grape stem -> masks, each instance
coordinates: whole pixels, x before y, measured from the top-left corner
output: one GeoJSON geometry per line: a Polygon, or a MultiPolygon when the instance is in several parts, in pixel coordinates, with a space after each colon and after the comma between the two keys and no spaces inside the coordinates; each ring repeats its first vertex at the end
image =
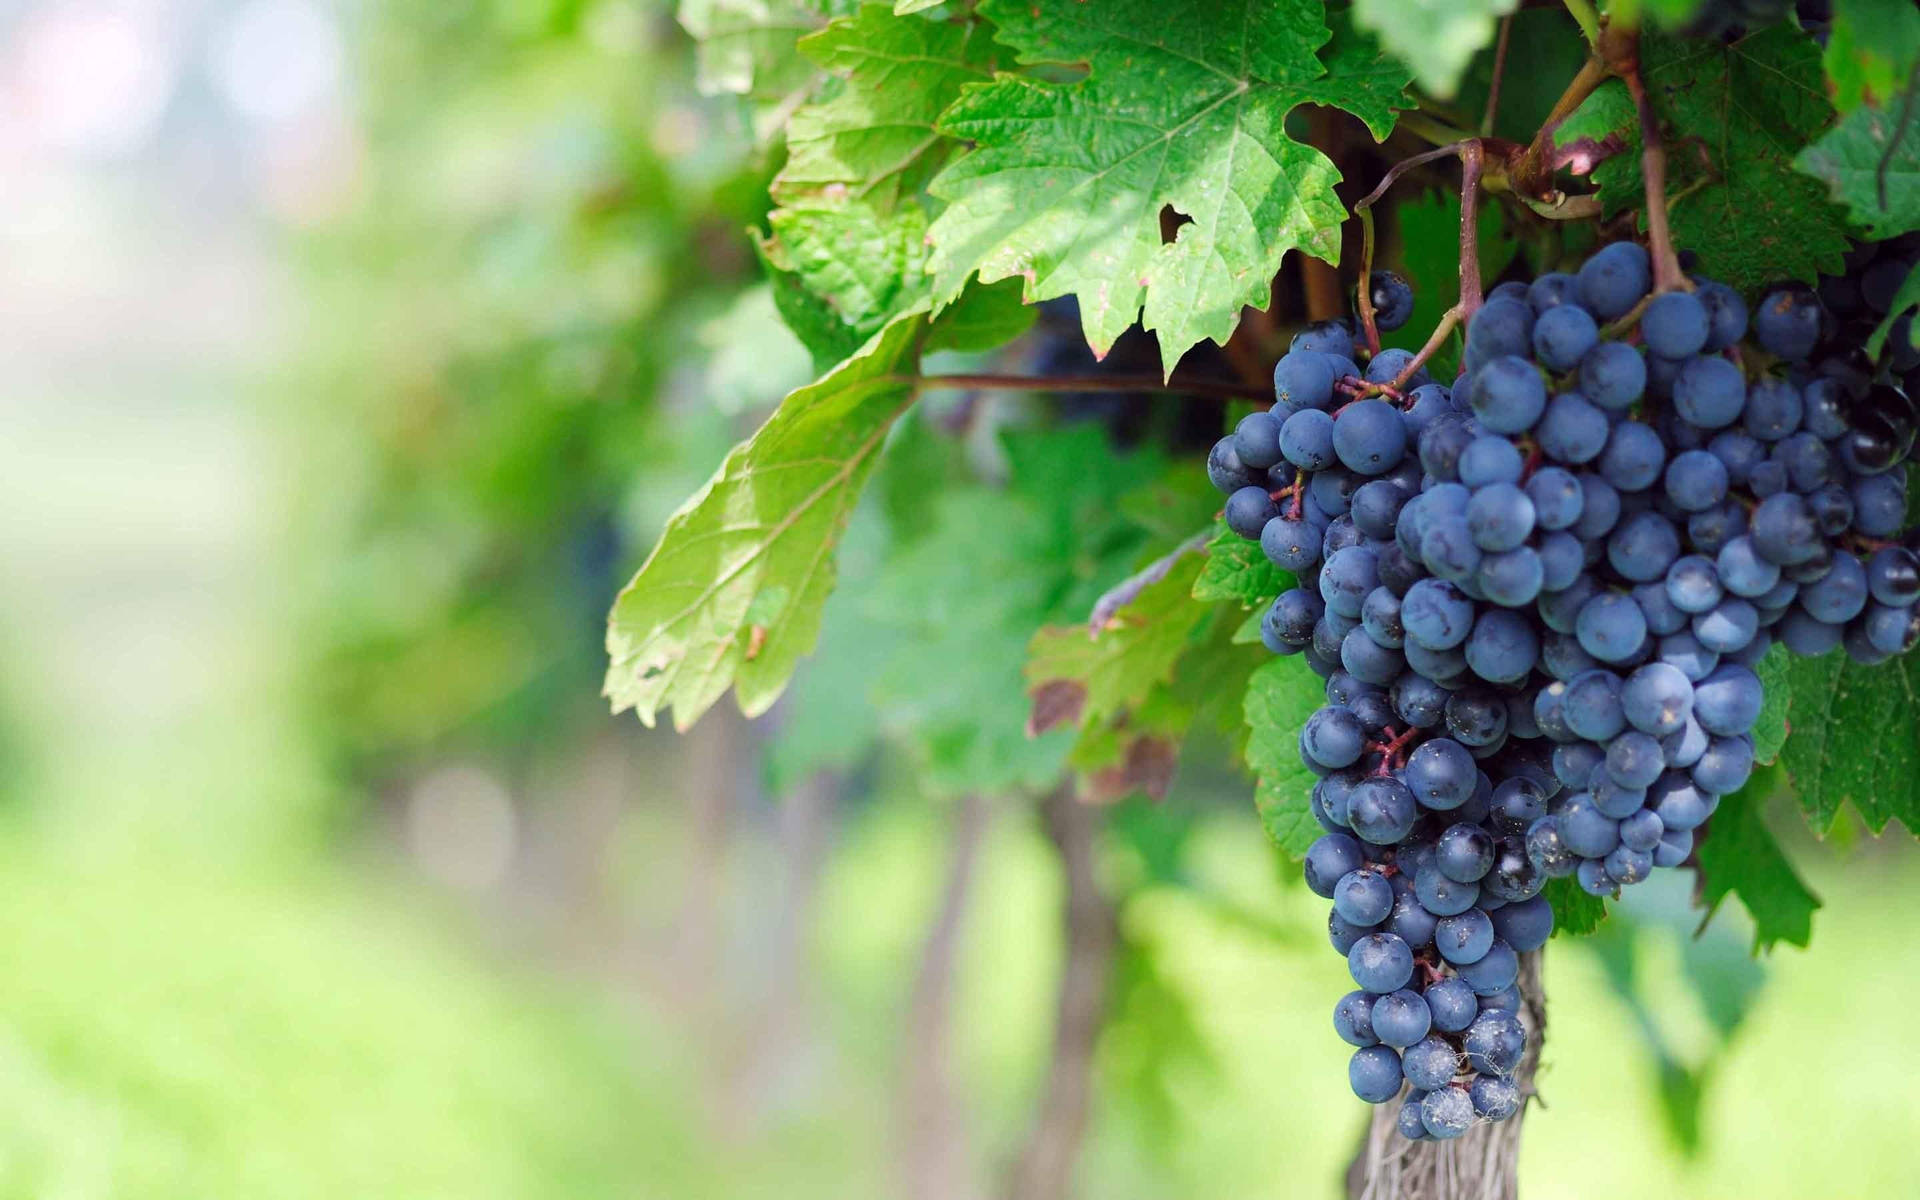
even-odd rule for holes
{"type": "Polygon", "coordinates": [[[1643,82],[1636,54],[1625,63],[1620,73],[1634,101],[1642,134],[1642,152],[1646,216],[1655,294],[1678,290],[1692,290],[1692,285],[1681,269],[1673,245],[1668,218],[1666,190],[1666,158],[1658,120],[1643,82]]]}
{"type": "Polygon", "coordinates": [[[1035,376],[960,373],[895,377],[897,381],[911,385],[916,392],[955,390],[1115,393],[1136,392],[1221,400],[1256,399],[1260,388],[1228,380],[1211,379],[1167,381],[1155,376],[1099,375],[1073,376],[1035,376]]]}
{"type": "MultiPolygon", "coordinates": [[[[1489,137],[1493,134],[1513,22],[1513,14],[1509,13],[1501,20],[1492,68],[1488,94],[1480,126],[1480,136],[1489,137]]],[[[1886,204],[1883,197],[1882,208],[1886,204]]]]}

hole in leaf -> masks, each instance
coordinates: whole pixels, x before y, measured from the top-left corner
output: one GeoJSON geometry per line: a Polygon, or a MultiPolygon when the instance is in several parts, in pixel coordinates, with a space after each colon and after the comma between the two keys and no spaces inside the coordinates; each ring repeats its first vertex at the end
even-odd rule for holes
{"type": "Polygon", "coordinates": [[[1170,203],[1163,206],[1159,213],[1159,225],[1162,244],[1169,244],[1175,241],[1182,226],[1192,223],[1193,218],[1175,209],[1170,203]]]}

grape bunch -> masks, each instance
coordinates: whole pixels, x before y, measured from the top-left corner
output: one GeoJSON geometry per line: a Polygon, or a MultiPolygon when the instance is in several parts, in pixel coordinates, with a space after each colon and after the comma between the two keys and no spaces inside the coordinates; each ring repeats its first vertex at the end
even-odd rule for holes
{"type": "Polygon", "coordinates": [[[1526,1050],[1518,956],[1541,946],[1554,928],[1544,884],[1569,875],[1588,894],[1607,895],[1690,858],[1696,833],[1754,768],[1753,728],[1765,699],[1755,666],[1776,641],[1795,654],[1844,653],[1873,664],[1920,641],[1920,559],[1903,544],[1906,447],[1855,420],[1896,385],[1821,340],[1830,317],[1810,289],[1770,290],[1751,314],[1739,293],[1709,280],[1653,296],[1647,251],[1616,242],[1570,273],[1498,286],[1469,321],[1461,374],[1450,387],[1431,380],[1404,350],[1383,350],[1360,368],[1348,328],[1332,322],[1303,330],[1276,367],[1273,409],[1248,415],[1208,456],[1227,524],[1297,580],[1262,616],[1261,639],[1274,654],[1301,656],[1325,682],[1325,703],[1302,727],[1298,752],[1316,776],[1310,809],[1325,831],[1305,856],[1307,885],[1332,903],[1328,934],[1358,986],[1335,1005],[1335,1031],[1353,1046],[1352,1089],[1371,1104],[1399,1100],[1398,1129],[1411,1139],[1450,1139],[1522,1105],[1514,1074],[1526,1050]]]}

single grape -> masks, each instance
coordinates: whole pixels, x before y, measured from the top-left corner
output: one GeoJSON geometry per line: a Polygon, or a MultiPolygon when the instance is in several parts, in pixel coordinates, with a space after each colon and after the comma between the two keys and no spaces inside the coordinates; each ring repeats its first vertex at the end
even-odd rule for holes
{"type": "Polygon", "coordinates": [[[1427,1133],[1421,1113],[1421,1104],[1427,1093],[1418,1089],[1412,1089],[1403,1100],[1398,1110],[1395,1122],[1396,1128],[1401,1135],[1410,1141],[1431,1140],[1431,1136],[1427,1133]]]}
{"type": "Polygon", "coordinates": [[[1262,528],[1260,538],[1261,550],[1271,562],[1285,570],[1297,573],[1312,567],[1320,561],[1322,531],[1302,519],[1288,516],[1283,513],[1269,520],[1262,528]]]}
{"type": "Polygon", "coordinates": [[[1357,925],[1366,926],[1376,925],[1385,920],[1393,907],[1393,891],[1385,876],[1366,868],[1347,872],[1336,884],[1333,897],[1334,910],[1344,919],[1357,925]]]}
{"type": "Polygon", "coordinates": [[[1551,935],[1555,920],[1551,904],[1543,898],[1537,897],[1507,905],[1490,914],[1496,934],[1514,950],[1523,953],[1539,949],[1551,935]]]}
{"type": "Polygon", "coordinates": [[[1671,359],[1685,358],[1697,353],[1706,345],[1709,335],[1709,315],[1705,305],[1693,294],[1685,292],[1667,292],[1654,297],[1642,313],[1639,324],[1643,339],[1650,352],[1671,359]]]}
{"type": "Polygon", "coordinates": [[[1761,709],[1764,697],[1758,677],[1747,667],[1723,663],[1695,686],[1695,717],[1708,732],[1725,736],[1734,736],[1749,732],[1761,709]]]}
{"type": "Polygon", "coordinates": [[[1376,269],[1369,277],[1370,300],[1373,308],[1376,328],[1382,332],[1397,330],[1411,317],[1414,306],[1414,294],[1411,284],[1396,272],[1376,269]]]}
{"type": "Polygon", "coordinates": [[[1436,868],[1419,871],[1415,878],[1416,895],[1420,904],[1437,917],[1449,917],[1463,913],[1474,907],[1480,897],[1480,886],[1475,883],[1463,883],[1449,878],[1436,868]]]}
{"type": "Polygon", "coordinates": [[[1603,450],[1610,432],[1610,422],[1606,413],[1576,391],[1557,394],[1549,403],[1535,432],[1542,452],[1558,462],[1584,464],[1596,458],[1603,450]]]}
{"type": "Polygon", "coordinates": [[[1503,296],[1490,296],[1469,321],[1467,327],[1467,342],[1469,350],[1478,354],[1483,361],[1504,356],[1526,356],[1532,349],[1531,331],[1534,320],[1533,312],[1527,302],[1503,296]]]}
{"type": "Polygon", "coordinates": [[[1337,361],[1326,354],[1308,348],[1296,348],[1280,358],[1274,369],[1275,415],[1283,422],[1289,416],[1303,409],[1325,410],[1332,404],[1336,379],[1337,361]]]}
{"type": "Polygon", "coordinates": [[[1478,489],[1496,483],[1516,484],[1524,475],[1524,459],[1517,447],[1504,436],[1484,435],[1469,443],[1458,458],[1459,482],[1469,489],[1478,489]]]}
{"type": "Polygon", "coordinates": [[[1557,305],[1577,302],[1576,293],[1577,278],[1570,274],[1559,272],[1551,272],[1538,277],[1527,287],[1527,299],[1536,316],[1557,305]]]}
{"type": "Polygon", "coordinates": [[[1309,848],[1303,860],[1305,878],[1308,888],[1319,896],[1330,899],[1339,880],[1364,866],[1364,856],[1359,842],[1349,835],[1329,833],[1316,840],[1309,848]]]}
{"type": "Polygon", "coordinates": [[[1341,706],[1328,706],[1318,710],[1309,717],[1302,730],[1301,740],[1303,748],[1320,765],[1335,769],[1350,765],[1359,759],[1365,745],[1365,734],[1358,720],[1349,709],[1341,706]]]}
{"type": "Polygon", "coordinates": [[[1574,369],[1599,340],[1598,327],[1592,315],[1580,306],[1563,304],[1556,306],[1541,314],[1532,329],[1532,345],[1535,357],[1556,373],[1574,369]]]}
{"type": "Polygon", "coordinates": [[[1801,424],[1804,408],[1801,394],[1793,384],[1785,380],[1766,378],[1755,382],[1749,390],[1744,415],[1744,428],[1753,438],[1766,442],[1776,442],[1796,432],[1801,424]]]}
{"type": "Polygon", "coordinates": [[[1408,641],[1432,650],[1445,650],[1461,645],[1472,631],[1475,612],[1473,602],[1454,585],[1444,580],[1430,578],[1417,581],[1408,591],[1401,605],[1401,621],[1408,641]]]}
{"type": "Polygon", "coordinates": [[[1480,369],[1474,379],[1470,400],[1472,411],[1488,429],[1498,433],[1514,434],[1526,431],[1540,418],[1546,406],[1546,389],[1537,368],[1524,358],[1510,355],[1493,359],[1480,369]]]}
{"type": "Polygon", "coordinates": [[[1583,648],[1599,660],[1610,663],[1624,662],[1637,650],[1648,635],[1645,617],[1631,597],[1615,593],[1603,593],[1592,597],[1579,611],[1575,631],[1583,648]]]}
{"type": "Polygon", "coordinates": [[[1460,1064],[1460,1053],[1442,1037],[1429,1034],[1416,1043],[1409,1045],[1402,1055],[1402,1067],[1408,1081],[1416,1090],[1424,1092],[1445,1087],[1458,1071],[1460,1064]]]}
{"type": "Polygon", "coordinates": [[[1518,956],[1507,943],[1496,938],[1482,955],[1473,962],[1458,966],[1459,977],[1467,982],[1478,996],[1487,996],[1499,994],[1516,983],[1518,975],[1518,956]]]}
{"type": "Polygon", "coordinates": [[[1444,1033],[1459,1033],[1468,1028],[1478,1013],[1478,1005],[1470,987],[1459,979],[1450,977],[1438,980],[1427,987],[1424,996],[1430,1011],[1433,1028],[1444,1033]]]}
{"type": "Polygon", "coordinates": [[[1402,989],[1413,976],[1413,953],[1402,939],[1390,933],[1375,932],[1364,936],[1357,941],[1348,955],[1350,972],[1356,984],[1367,991],[1382,995],[1402,989]]]}
{"type": "Polygon", "coordinates": [[[1487,1075],[1509,1076],[1519,1065],[1526,1048],[1526,1032],[1518,1019],[1511,1011],[1496,1009],[1480,1014],[1466,1032],[1464,1042],[1469,1061],[1475,1070],[1487,1075]]]}
{"type": "Polygon", "coordinates": [[[1303,471],[1318,471],[1332,465],[1336,460],[1333,444],[1334,418],[1320,409],[1304,408],[1286,417],[1281,429],[1280,448],[1287,461],[1303,471]]]}
{"type": "Polygon", "coordinates": [[[1407,835],[1418,816],[1418,806],[1414,794],[1400,780],[1387,776],[1370,778],[1352,788],[1348,801],[1348,821],[1355,834],[1364,841],[1383,846],[1395,844],[1407,835]]]}
{"type": "Polygon", "coordinates": [[[1405,786],[1413,793],[1420,805],[1435,811],[1446,811],[1458,808],[1472,796],[1479,772],[1466,748],[1448,738],[1434,738],[1423,743],[1410,755],[1404,773],[1405,786]]]}
{"type": "Polygon", "coordinates": [[[1748,321],[1748,308],[1738,292],[1723,284],[1713,281],[1699,281],[1695,294],[1707,310],[1709,323],[1709,337],[1702,349],[1709,352],[1718,351],[1738,343],[1746,332],[1748,321]]]}
{"type": "Polygon", "coordinates": [[[1805,359],[1818,341],[1822,319],[1819,301],[1811,291],[1800,285],[1790,285],[1770,291],[1761,300],[1753,315],[1753,327],[1756,338],[1769,353],[1791,362],[1805,359]]]}
{"type": "Polygon", "coordinates": [[[1216,442],[1210,451],[1207,466],[1209,480],[1216,489],[1224,494],[1230,495],[1255,483],[1254,474],[1240,459],[1234,447],[1234,440],[1231,435],[1216,442]]]}
{"type": "Polygon", "coordinates": [[[1479,615],[1465,645],[1465,652],[1469,666],[1483,679],[1496,683],[1515,683],[1525,678],[1538,661],[1539,639],[1528,620],[1516,612],[1503,609],[1492,609],[1479,615]]]}
{"type": "MultiPolygon", "coordinates": [[[[1476,824],[1460,823],[1449,827],[1435,844],[1435,867],[1454,881],[1465,883],[1477,882],[1492,868],[1495,846],[1493,836],[1476,824]]],[[[1446,923],[1460,918],[1448,918],[1441,922],[1441,929],[1447,928],[1446,923]]]]}
{"type": "Polygon", "coordinates": [[[1707,509],[1721,502],[1727,496],[1730,480],[1725,463],[1712,452],[1704,450],[1688,450],[1674,457],[1667,466],[1664,478],[1666,494],[1677,508],[1690,513],[1707,509]]]}
{"type": "Polygon", "coordinates": [[[1535,507],[1528,494],[1512,483],[1493,483],[1475,491],[1468,505],[1466,516],[1469,530],[1475,542],[1483,551],[1496,552],[1511,550],[1521,545],[1532,532],[1535,522],[1535,507]]]}
{"type": "Polygon", "coordinates": [[[1617,242],[1602,248],[1582,265],[1577,275],[1577,292],[1583,305],[1601,320],[1611,320],[1623,316],[1644,297],[1652,284],[1650,260],[1645,249],[1631,242],[1617,242]]]}
{"type": "Polygon", "coordinates": [[[1237,425],[1233,437],[1234,449],[1246,466],[1262,472],[1281,461],[1279,442],[1280,422],[1271,412],[1254,412],[1241,419],[1237,425]]]}
{"type": "Polygon", "coordinates": [[[1437,1140],[1450,1140],[1464,1135],[1474,1122],[1475,1114],[1466,1090],[1450,1087],[1444,1087],[1436,1091],[1429,1092],[1421,1102],[1421,1120],[1429,1135],[1437,1140]]]}
{"type": "Polygon", "coordinates": [[[1593,348],[1581,362],[1579,372],[1579,391],[1594,405],[1614,413],[1623,412],[1643,395],[1647,381],[1646,363],[1639,351],[1626,343],[1606,341],[1593,348]]]}
{"type": "Polygon", "coordinates": [[[1539,554],[1531,547],[1521,546],[1509,551],[1488,554],[1483,557],[1474,580],[1488,599],[1505,607],[1516,608],[1533,601],[1544,585],[1545,567],[1539,554]]]}
{"type": "Polygon", "coordinates": [[[1351,471],[1368,476],[1379,475],[1391,469],[1401,461],[1407,447],[1407,432],[1397,409],[1380,399],[1363,399],[1342,407],[1334,419],[1332,438],[1333,448],[1341,463],[1351,471]]]}
{"type": "Polygon", "coordinates": [[[1623,421],[1614,427],[1597,463],[1601,477],[1613,488],[1629,492],[1643,490],[1659,478],[1667,460],[1665,447],[1658,433],[1649,426],[1633,421],[1623,421]]]}
{"type": "Polygon", "coordinates": [[[1607,550],[1609,564],[1622,578],[1638,582],[1650,582],[1664,577],[1680,550],[1680,536],[1672,521],[1651,510],[1636,513],[1624,519],[1609,536],[1607,550]]]}
{"type": "Polygon", "coordinates": [[[1353,1046],[1362,1047],[1377,1045],[1379,1041],[1372,1028],[1371,1017],[1376,1000],[1375,996],[1363,990],[1354,990],[1344,995],[1335,1005],[1333,1019],[1336,1034],[1344,1041],[1353,1046]]]}
{"type": "Polygon", "coordinates": [[[1389,1048],[1378,1044],[1356,1049],[1349,1061],[1349,1079],[1352,1090],[1360,1099],[1373,1104],[1384,1103],[1399,1093],[1403,1079],[1398,1053],[1389,1048]]]}
{"type": "Polygon", "coordinates": [[[1718,429],[1732,424],[1739,419],[1746,402],[1746,390],[1744,378],[1739,368],[1724,358],[1713,356],[1691,358],[1681,369],[1673,385],[1672,398],[1676,410],[1683,419],[1704,429],[1718,429]]]}
{"type": "Polygon", "coordinates": [[[1290,353],[1309,350],[1340,358],[1351,358],[1354,348],[1351,331],[1343,322],[1331,320],[1309,325],[1296,334],[1290,344],[1290,353]]]}

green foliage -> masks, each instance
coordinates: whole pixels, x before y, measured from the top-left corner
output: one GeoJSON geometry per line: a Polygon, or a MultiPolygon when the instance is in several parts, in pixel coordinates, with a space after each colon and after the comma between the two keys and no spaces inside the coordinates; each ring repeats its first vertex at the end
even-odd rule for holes
{"type": "Polygon", "coordinates": [[[1863,106],[1855,109],[1824,135],[1799,153],[1796,162],[1800,169],[1828,184],[1833,201],[1845,206],[1854,222],[1867,229],[1875,239],[1888,238],[1920,228],[1920,121],[1909,119],[1903,124],[1900,118],[1905,95],[1891,97],[1889,107],[1863,106]]]}
{"type": "Polygon", "coordinates": [[[1791,696],[1790,658],[1783,644],[1775,643],[1754,668],[1763,688],[1764,696],[1763,706],[1752,731],[1755,757],[1760,764],[1771,764],[1776,761],[1788,735],[1787,715],[1791,696]]]}
{"type": "Polygon", "coordinates": [[[1298,739],[1306,721],[1324,700],[1320,682],[1298,655],[1268,661],[1253,672],[1245,692],[1245,717],[1250,733],[1245,756],[1256,777],[1255,804],[1265,830],[1277,845],[1298,858],[1323,831],[1311,813],[1310,796],[1316,777],[1300,760],[1298,739]]]}
{"type": "MultiPolygon", "coordinates": [[[[1163,466],[1157,454],[1119,454],[1094,426],[1009,430],[1000,439],[1009,467],[1004,486],[982,486],[951,455],[952,443],[914,418],[889,447],[872,499],[849,532],[849,573],[839,598],[827,608],[823,651],[798,679],[792,721],[777,740],[777,776],[788,782],[822,766],[852,766],[885,741],[906,751],[923,786],[937,792],[1024,790],[1047,787],[1080,744],[1064,730],[1029,739],[1022,680],[1036,629],[1070,621],[1062,648],[1091,650],[1093,660],[1079,665],[1122,694],[1100,693],[1114,705],[1107,718],[1151,700],[1158,656],[1180,650],[1167,644],[1167,623],[1122,619],[1119,630],[1095,643],[1087,639],[1085,618],[1103,589],[1152,545],[1151,535],[1113,498],[1153,487],[1163,466]],[[1118,649],[1127,669],[1104,669],[1099,656],[1118,649]],[[1143,652],[1128,640],[1137,635],[1153,643],[1143,652]],[[1149,670],[1148,679],[1135,680],[1131,668],[1149,670]]],[[[1185,598],[1186,576],[1175,590],[1150,589],[1144,600],[1155,613],[1210,626],[1215,614],[1185,598]]],[[[1116,722],[1108,718],[1088,728],[1109,730],[1116,722]]]]}
{"type": "Polygon", "coordinates": [[[936,297],[951,300],[969,279],[1023,278],[1028,301],[1075,295],[1089,343],[1101,354],[1137,319],[1157,334],[1167,368],[1203,337],[1224,343],[1244,306],[1267,307],[1270,280],[1289,248],[1337,261],[1344,208],[1332,190],[1340,175],[1325,156],[1286,133],[1286,114],[1304,102],[1338,106],[1362,118],[1377,139],[1391,131],[1407,77],[1361,37],[1333,35],[1312,0],[1241,0],[1238,13],[1193,0],[1173,5],[1147,0],[1035,5],[1023,0],[987,0],[981,6],[1023,64],[1087,64],[1085,79],[1061,84],[1034,74],[1002,74],[990,85],[969,89],[941,120],[941,129],[976,146],[933,181],[932,191],[949,204],[930,229],[936,297]],[[1162,240],[1162,211],[1168,208],[1190,219],[1170,242],[1162,240]]]}
{"type": "Polygon", "coordinates": [[[1782,790],[1785,781],[1779,768],[1759,770],[1740,792],[1723,797],[1712,819],[1708,835],[1699,840],[1697,851],[1702,893],[1710,917],[1729,894],[1737,894],[1755,922],[1754,950],[1768,949],[1781,940],[1805,947],[1810,939],[1812,913],[1821,904],[1794,871],[1762,816],[1765,802],[1782,790]]]}
{"type": "Polygon", "coordinates": [[[1492,42],[1498,19],[1515,11],[1519,0],[1356,0],[1352,11],[1355,24],[1377,35],[1384,49],[1404,63],[1421,89],[1441,98],[1453,95],[1464,71],[1477,53],[1492,42]]]}
{"type": "Polygon", "coordinates": [[[1890,107],[1895,94],[1904,88],[1920,52],[1920,11],[1907,0],[1837,0],[1823,58],[1831,96],[1838,111],[1845,115],[1864,105],[1890,107]]]}
{"type": "Polygon", "coordinates": [[[1272,563],[1256,544],[1240,537],[1227,528],[1223,520],[1217,520],[1213,535],[1206,544],[1204,565],[1194,580],[1192,594],[1197,599],[1205,601],[1234,601],[1252,609],[1273,598],[1293,585],[1292,575],[1272,563]]]}
{"type": "Polygon", "coordinates": [[[1609,910],[1604,900],[1588,894],[1578,887],[1573,877],[1563,877],[1548,881],[1541,893],[1547,898],[1555,913],[1554,937],[1587,935],[1600,928],[1607,917],[1609,910]]]}
{"type": "Polygon", "coordinates": [[[1707,1088],[1728,1055],[1734,1038],[1766,982],[1766,973],[1736,936],[1722,928],[1700,929],[1684,887],[1676,877],[1660,876],[1634,888],[1630,898],[1615,909],[1614,918],[1582,943],[1598,957],[1613,994],[1627,1007],[1646,1054],[1658,1065],[1657,1087],[1667,1131],[1684,1154],[1695,1155],[1701,1148],[1701,1114],[1707,1088]],[[1704,1048],[1685,1056],[1665,1031],[1660,1016],[1662,998],[1641,969],[1641,958],[1664,943],[1678,949],[1682,974],[1713,1033],[1704,1048]]]}
{"type": "Polygon", "coordinates": [[[671,517],[658,545],[616,602],[609,622],[607,692],[617,711],[631,708],[650,726],[662,709],[673,709],[676,727],[685,729],[733,685],[748,716],[762,712],[778,697],[799,658],[811,650],[819,630],[820,610],[832,585],[833,552],[888,431],[914,399],[912,368],[927,326],[923,314],[901,317],[872,338],[863,351],[817,383],[791,393],[764,428],[732,451],[713,478],[671,517]]]}
{"type": "Polygon", "coordinates": [[[1870,830],[1879,833],[1892,820],[1898,820],[1910,831],[1920,831],[1920,741],[1912,732],[1920,726],[1920,668],[1911,656],[1877,667],[1861,667],[1837,650],[1819,658],[1794,660],[1790,667],[1791,695],[1788,719],[1792,731],[1781,757],[1809,823],[1817,833],[1829,831],[1842,806],[1851,802],[1870,830]]]}
{"type": "MultiPolygon", "coordinates": [[[[1796,29],[1782,25],[1748,35],[1731,44],[1645,32],[1642,42],[1642,70],[1652,104],[1666,132],[1670,213],[1675,244],[1698,253],[1700,272],[1747,290],[1786,276],[1811,281],[1819,271],[1838,272],[1846,246],[1845,225],[1817,182],[1795,171],[1795,156],[1834,116],[1825,94],[1818,47],[1796,29]]],[[[1643,202],[1638,126],[1622,86],[1612,82],[1587,100],[1587,118],[1573,128],[1590,135],[1604,129],[1618,134],[1630,149],[1606,159],[1593,173],[1609,214],[1640,208],[1643,202]]]]}
{"type": "MultiPolygon", "coordinates": [[[[884,5],[870,4],[799,42],[799,50],[842,83],[825,98],[797,110],[787,125],[788,160],[770,188],[777,207],[767,217],[773,235],[767,257],[798,276],[799,285],[856,338],[868,337],[895,315],[921,302],[930,291],[925,266],[928,215],[919,197],[926,181],[944,164],[954,143],[935,131],[936,120],[967,83],[988,79],[993,65],[992,35],[984,25],[895,17],[884,5]]],[[[819,347],[844,344],[836,336],[819,347]]]]}

